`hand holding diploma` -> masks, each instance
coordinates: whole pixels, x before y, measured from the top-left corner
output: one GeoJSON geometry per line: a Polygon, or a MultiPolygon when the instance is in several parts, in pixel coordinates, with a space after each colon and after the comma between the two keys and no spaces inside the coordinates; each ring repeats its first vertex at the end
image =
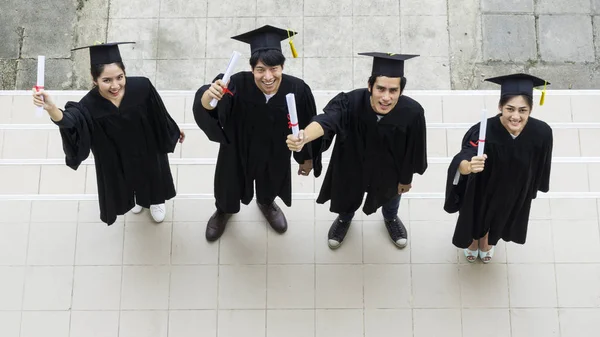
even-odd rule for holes
{"type": "MultiPolygon", "coordinates": [[[[292,134],[297,137],[303,142],[303,133],[301,138],[300,135],[296,106],[295,96],[292,92],[286,95],[287,106],[289,114],[288,117],[288,127],[292,129],[292,134]]],[[[297,153],[301,150],[296,150],[297,153]]]]}
{"type": "Polygon", "coordinates": [[[46,110],[51,118],[53,120],[57,122],[63,119],[63,114],[61,110],[57,108],[52,99],[50,95],[43,89],[39,89],[35,87],[32,89],[33,97],[33,102],[36,107],[40,110],[46,110]]]}
{"type": "Polygon", "coordinates": [[[485,161],[487,159],[487,155],[484,154],[483,156],[474,156],[469,163],[469,167],[470,173],[478,173],[484,171],[485,161]]]}
{"type": "Polygon", "coordinates": [[[487,157],[484,153],[486,135],[487,125],[487,110],[483,109],[481,113],[481,120],[480,124],[479,137],[477,149],[477,156],[473,157],[470,162],[470,169],[471,173],[478,173],[484,171],[485,161],[487,157]]]}
{"type": "Polygon", "coordinates": [[[33,90],[33,102],[37,109],[42,111],[45,110],[50,112],[51,110],[56,109],[56,107],[50,95],[42,89],[38,90],[39,89],[35,88],[33,90]]]}
{"type": "Polygon", "coordinates": [[[459,168],[459,174],[466,175],[472,173],[478,173],[484,171],[485,161],[487,156],[484,152],[486,135],[487,125],[487,110],[483,109],[481,113],[481,119],[479,133],[479,138],[476,144],[472,142],[470,143],[474,146],[477,146],[477,156],[472,157],[470,161],[464,160],[460,163],[459,168]]]}
{"type": "Polygon", "coordinates": [[[480,158],[484,153],[485,141],[486,137],[487,123],[487,110],[483,109],[481,113],[481,120],[479,133],[478,150],[478,154],[477,154],[480,158]]]}
{"type": "Polygon", "coordinates": [[[300,152],[305,144],[304,139],[305,141],[304,134],[304,130],[300,130],[297,135],[291,134],[287,136],[286,144],[291,151],[300,152]]]}
{"type": "MultiPolygon", "coordinates": [[[[44,84],[45,62],[45,56],[38,56],[37,77],[37,83],[35,87],[35,89],[39,91],[44,89],[44,84]]],[[[37,106],[36,111],[36,116],[41,117],[43,112],[43,107],[41,106],[37,106]]]]}
{"type": "Polygon", "coordinates": [[[211,107],[214,108],[217,106],[218,102],[222,97],[223,93],[223,89],[227,88],[227,83],[228,83],[233,72],[236,64],[241,54],[235,50],[232,55],[225,73],[222,80],[219,80],[214,83],[211,86],[211,92],[213,95],[210,104],[211,107]],[[221,82],[218,84],[221,88],[213,88],[214,84],[219,83],[217,82],[221,82]],[[212,89],[216,89],[218,92],[214,92],[212,89]]]}
{"type": "Polygon", "coordinates": [[[208,94],[210,98],[212,98],[211,102],[221,100],[226,91],[227,85],[224,81],[219,79],[212,83],[207,91],[208,94]]]}

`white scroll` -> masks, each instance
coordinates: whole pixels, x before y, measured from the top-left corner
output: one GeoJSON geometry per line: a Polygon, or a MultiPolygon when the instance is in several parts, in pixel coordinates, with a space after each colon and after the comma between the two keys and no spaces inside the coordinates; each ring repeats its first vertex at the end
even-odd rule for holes
{"type": "MultiPolygon", "coordinates": [[[[241,55],[238,51],[234,51],[231,57],[228,65],[223,77],[222,81],[227,84],[228,83],[233,72],[236,64],[241,55]]],[[[218,103],[217,99],[213,98],[210,103],[211,108],[212,107],[216,107],[218,103]]]]}
{"type": "Polygon", "coordinates": [[[487,124],[487,110],[483,109],[481,113],[481,120],[479,134],[478,148],[478,152],[477,155],[479,156],[483,156],[484,152],[487,124]]]}
{"type": "MultiPolygon", "coordinates": [[[[37,74],[37,78],[36,91],[43,90],[44,88],[44,84],[45,62],[45,56],[38,56],[37,74]]],[[[41,117],[43,113],[43,107],[36,107],[36,116],[41,117]]]]}

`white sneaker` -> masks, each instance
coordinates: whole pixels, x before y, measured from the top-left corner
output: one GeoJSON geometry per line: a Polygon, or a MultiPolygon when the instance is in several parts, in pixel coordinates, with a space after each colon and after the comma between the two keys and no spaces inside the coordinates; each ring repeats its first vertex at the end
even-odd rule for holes
{"type": "Polygon", "coordinates": [[[143,209],[143,207],[141,206],[136,204],[131,210],[131,212],[135,214],[139,214],[143,209]]]}
{"type": "Polygon", "coordinates": [[[165,218],[166,212],[166,208],[164,202],[163,204],[157,205],[151,205],[150,207],[150,211],[151,215],[155,222],[159,223],[163,221],[165,218]]]}

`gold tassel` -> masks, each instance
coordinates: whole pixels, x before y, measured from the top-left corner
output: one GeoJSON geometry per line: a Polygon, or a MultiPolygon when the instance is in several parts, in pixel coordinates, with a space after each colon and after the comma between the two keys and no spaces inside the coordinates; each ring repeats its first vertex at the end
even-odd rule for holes
{"type": "Polygon", "coordinates": [[[546,83],[547,83],[545,80],[544,88],[541,95],[540,102],[540,106],[543,106],[545,100],[546,88],[546,83]]]}
{"type": "Polygon", "coordinates": [[[293,39],[290,33],[290,32],[289,28],[287,31],[289,40],[289,42],[292,54],[293,57],[296,58],[298,57],[298,54],[295,47],[293,43],[293,39]]]}

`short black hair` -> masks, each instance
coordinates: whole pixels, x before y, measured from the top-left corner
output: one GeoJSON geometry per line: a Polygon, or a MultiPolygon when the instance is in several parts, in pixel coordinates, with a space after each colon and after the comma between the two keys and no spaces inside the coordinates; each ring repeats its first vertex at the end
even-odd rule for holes
{"type": "MultiPolygon", "coordinates": [[[[91,68],[91,74],[94,81],[98,81],[97,80],[101,75],[104,70],[104,69],[107,64],[98,64],[96,65],[92,65],[91,68]]],[[[125,73],[125,67],[123,63],[124,62],[119,61],[114,63],[115,64],[125,73]]]]}
{"type": "Polygon", "coordinates": [[[250,64],[253,70],[256,66],[259,60],[267,66],[272,67],[279,65],[283,67],[286,59],[282,52],[278,50],[272,49],[267,50],[263,50],[257,51],[252,54],[250,58],[250,64]]]}
{"type": "MultiPolygon", "coordinates": [[[[382,75],[373,75],[369,77],[368,82],[369,88],[373,88],[375,82],[377,77],[384,76],[382,75]]],[[[400,82],[400,93],[402,93],[406,85],[407,81],[408,80],[404,77],[400,77],[401,81],[400,82]]]]}
{"type": "Polygon", "coordinates": [[[501,96],[500,100],[499,101],[499,106],[502,107],[515,97],[519,97],[520,96],[524,98],[530,109],[531,110],[532,110],[533,104],[533,99],[531,96],[527,95],[520,95],[516,94],[514,95],[507,95],[501,96]]]}

